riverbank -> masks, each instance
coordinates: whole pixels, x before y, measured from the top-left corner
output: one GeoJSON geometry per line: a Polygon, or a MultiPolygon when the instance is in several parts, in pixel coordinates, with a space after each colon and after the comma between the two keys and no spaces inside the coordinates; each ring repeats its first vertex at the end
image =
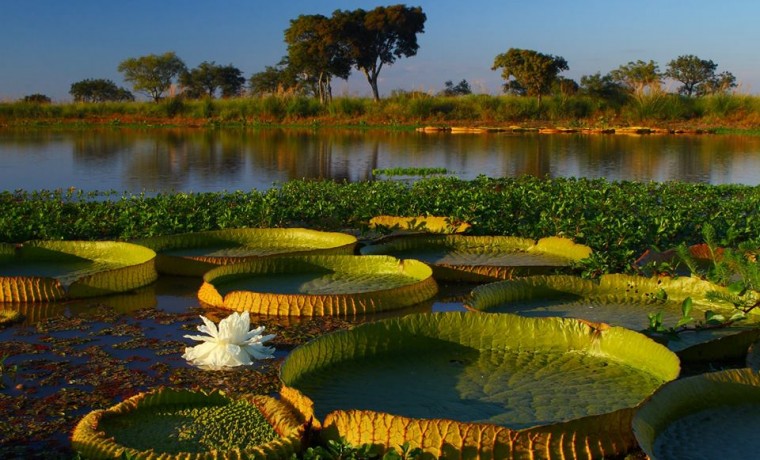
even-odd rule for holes
{"type": "Polygon", "coordinates": [[[414,129],[427,127],[475,132],[491,129],[521,129],[560,133],[576,131],[594,133],[622,132],[636,127],[649,129],[649,133],[723,133],[760,134],[760,97],[748,95],[718,95],[696,98],[689,98],[672,94],[664,94],[633,98],[623,103],[615,103],[585,96],[558,96],[544,99],[540,106],[534,98],[515,96],[468,95],[455,97],[433,96],[422,93],[403,93],[376,102],[366,98],[338,97],[323,105],[313,98],[298,96],[274,96],[217,100],[191,100],[172,98],[158,102],[82,103],[62,103],[44,104],[24,102],[0,103],[0,126],[106,125],[111,126],[170,126],[207,128],[275,126],[290,127],[340,127],[390,129],[414,129]]]}

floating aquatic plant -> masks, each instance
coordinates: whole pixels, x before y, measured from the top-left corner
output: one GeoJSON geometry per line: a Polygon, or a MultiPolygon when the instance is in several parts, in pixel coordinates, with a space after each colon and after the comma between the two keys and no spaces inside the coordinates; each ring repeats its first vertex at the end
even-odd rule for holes
{"type": "Polygon", "coordinates": [[[355,315],[403,309],[427,301],[437,293],[438,287],[433,277],[430,267],[416,260],[401,260],[388,256],[323,255],[319,256],[282,256],[262,258],[246,262],[218,267],[206,273],[198,294],[199,300],[211,306],[266,315],[290,316],[355,315]]]}
{"type": "Polygon", "coordinates": [[[554,237],[543,238],[537,241],[532,239],[508,236],[475,236],[455,234],[408,234],[390,236],[379,240],[375,243],[361,248],[361,253],[365,255],[378,254],[392,255],[399,258],[417,259],[431,266],[436,280],[460,282],[491,282],[521,276],[553,273],[559,271],[568,271],[574,263],[588,257],[593,251],[587,246],[577,244],[568,238],[554,237]]]}
{"type": "Polygon", "coordinates": [[[94,459],[118,459],[122,458],[199,460],[204,459],[289,459],[300,447],[305,422],[286,405],[271,397],[256,395],[233,399],[218,391],[203,392],[166,388],[159,388],[132,397],[107,409],[91,411],[77,424],[72,436],[72,445],[83,457],[94,459]]]}
{"type": "Polygon", "coordinates": [[[527,318],[505,314],[493,315],[455,312],[415,315],[369,323],[348,330],[325,335],[295,349],[280,368],[284,385],[281,395],[304,414],[322,421],[322,438],[336,440],[342,438],[355,445],[370,443],[384,450],[406,443],[425,450],[425,458],[447,457],[492,459],[501,458],[597,458],[622,454],[636,445],[629,425],[636,406],[662,384],[677,377],[680,364],[675,354],[639,333],[618,327],[599,327],[583,321],[557,318],[527,318]]]}
{"type": "Polygon", "coordinates": [[[241,228],[179,234],[153,237],[138,240],[139,243],[156,251],[156,268],[161,273],[185,276],[201,276],[209,270],[217,266],[248,261],[265,256],[289,254],[353,254],[357,240],[354,236],[337,232],[326,232],[301,228],[241,228]]]}
{"type": "Polygon", "coordinates": [[[659,389],[637,411],[632,421],[633,431],[640,446],[650,459],[699,458],[743,459],[756,458],[760,444],[756,435],[760,422],[760,375],[756,370],[745,368],[705,373],[670,382],[659,389]]]}
{"type": "Polygon", "coordinates": [[[0,302],[12,302],[17,303],[54,301],[66,299],[102,296],[125,292],[150,284],[157,279],[155,264],[156,253],[151,249],[131,243],[103,241],[35,241],[17,245],[0,243],[0,302]]]}

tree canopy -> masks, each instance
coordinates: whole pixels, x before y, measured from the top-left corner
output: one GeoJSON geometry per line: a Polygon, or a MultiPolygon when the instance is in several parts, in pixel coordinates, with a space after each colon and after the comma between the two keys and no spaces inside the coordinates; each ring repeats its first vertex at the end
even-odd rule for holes
{"type": "Polygon", "coordinates": [[[632,94],[636,96],[642,96],[646,93],[647,89],[651,92],[655,92],[661,90],[662,76],[659,70],[659,66],[653,61],[646,62],[638,60],[621,66],[609,73],[610,77],[632,94]]]}
{"type": "Polygon", "coordinates": [[[549,93],[560,72],[568,70],[568,64],[564,58],[557,56],[543,54],[536,51],[512,48],[505,53],[500,54],[495,57],[492,70],[502,69],[502,76],[505,81],[505,91],[517,88],[523,89],[528,96],[536,96],[540,105],[542,96],[549,93]],[[509,83],[513,77],[516,85],[509,83]]]}
{"type": "Polygon", "coordinates": [[[694,55],[682,55],[668,63],[664,76],[683,83],[677,92],[689,97],[696,95],[710,94],[714,92],[718,92],[725,91],[735,86],[735,77],[728,72],[724,72],[720,74],[716,75],[717,64],[710,60],[703,60],[694,55]]]}
{"type": "Polygon", "coordinates": [[[332,97],[331,81],[334,76],[346,80],[350,74],[352,63],[347,44],[344,38],[344,32],[337,21],[321,15],[302,15],[291,21],[291,25],[285,32],[285,40],[288,45],[288,61],[293,71],[301,74],[303,80],[315,82],[315,93],[323,104],[332,97]]]}
{"type": "Polygon", "coordinates": [[[471,94],[472,92],[470,85],[465,78],[456,85],[453,84],[453,81],[449,80],[444,83],[444,88],[439,94],[443,96],[458,96],[471,94]]]}
{"type": "Polygon", "coordinates": [[[214,98],[219,90],[223,98],[233,97],[241,94],[244,85],[246,80],[242,75],[242,71],[231,65],[223,66],[216,65],[213,61],[211,63],[204,61],[197,67],[189,71],[185,71],[179,75],[179,82],[185,95],[192,98],[198,98],[205,97],[214,98]]]}
{"type": "Polygon", "coordinates": [[[371,87],[374,99],[379,101],[378,76],[384,65],[392,65],[399,57],[410,57],[416,55],[418,48],[417,34],[423,33],[426,16],[420,7],[408,7],[400,4],[386,7],[378,7],[370,11],[359,9],[351,11],[334,11],[332,19],[343,32],[353,65],[365,75],[371,87]]]}
{"type": "Polygon", "coordinates": [[[284,57],[276,66],[266,66],[264,71],[258,72],[252,75],[249,82],[250,91],[252,95],[260,96],[268,94],[295,93],[302,93],[304,86],[293,66],[290,66],[288,57],[284,57]]]}
{"type": "Polygon", "coordinates": [[[121,62],[118,67],[118,71],[124,74],[124,79],[132,84],[135,91],[146,94],[155,101],[159,101],[170,87],[174,79],[187,70],[183,61],[172,51],[159,55],[152,54],[136,58],[130,58],[121,62]]]}
{"type": "Polygon", "coordinates": [[[119,87],[112,81],[108,79],[86,79],[72,84],[69,92],[76,102],[92,102],[92,103],[113,101],[118,102],[134,100],[134,95],[129,91],[123,88],[119,87]]]}
{"type": "Polygon", "coordinates": [[[34,93],[36,94],[26,95],[21,99],[23,102],[41,104],[48,104],[52,102],[51,98],[46,95],[39,93],[34,93]]]}

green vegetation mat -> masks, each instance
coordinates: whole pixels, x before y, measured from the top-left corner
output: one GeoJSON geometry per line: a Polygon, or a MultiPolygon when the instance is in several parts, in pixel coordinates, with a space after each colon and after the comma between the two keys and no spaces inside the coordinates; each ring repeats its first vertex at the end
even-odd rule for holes
{"type": "Polygon", "coordinates": [[[593,253],[583,268],[587,275],[628,271],[636,259],[649,248],[669,248],[703,242],[702,225],[709,221],[715,228],[716,239],[723,247],[735,247],[741,242],[758,240],[760,233],[760,187],[669,182],[662,183],[612,182],[601,179],[546,179],[527,177],[463,180],[449,177],[425,178],[410,184],[380,180],[350,183],[337,181],[290,181],[265,191],[190,194],[182,193],[155,196],[67,191],[0,192],[0,241],[15,243],[36,239],[124,240],[228,228],[306,227],[319,230],[363,229],[375,215],[436,215],[471,224],[470,235],[507,235],[533,239],[560,235],[591,248],[593,253]]]}

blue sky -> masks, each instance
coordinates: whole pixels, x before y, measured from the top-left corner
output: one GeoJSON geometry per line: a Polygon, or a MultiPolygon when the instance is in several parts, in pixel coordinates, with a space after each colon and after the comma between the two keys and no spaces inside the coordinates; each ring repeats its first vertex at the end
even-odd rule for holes
{"type": "MultiPolygon", "coordinates": [[[[468,0],[425,0],[405,4],[422,7],[427,16],[424,34],[419,35],[420,50],[415,57],[403,58],[380,72],[380,94],[387,95],[392,89],[439,91],[447,80],[467,80],[475,92],[498,93],[502,82],[498,72],[490,70],[494,57],[510,48],[525,48],[564,57],[571,68],[562,75],[579,81],[581,76],[600,72],[604,74],[632,60],[654,60],[663,71],[670,60],[687,53],[717,62],[719,71],[731,71],[737,78],[742,93],[760,94],[760,2],[753,0],[692,1],[542,0],[468,0]]],[[[276,63],[287,53],[282,34],[291,20],[302,14],[330,14],[337,9],[370,9],[399,2],[317,0],[0,0],[0,101],[12,101],[28,94],[43,93],[58,101],[68,101],[70,84],[88,78],[106,78],[127,87],[116,67],[123,59],[173,50],[191,69],[205,60],[239,67],[246,77],[276,63]]],[[[335,94],[369,95],[369,85],[356,70],[348,81],[337,80],[332,86],[335,94]]]]}

